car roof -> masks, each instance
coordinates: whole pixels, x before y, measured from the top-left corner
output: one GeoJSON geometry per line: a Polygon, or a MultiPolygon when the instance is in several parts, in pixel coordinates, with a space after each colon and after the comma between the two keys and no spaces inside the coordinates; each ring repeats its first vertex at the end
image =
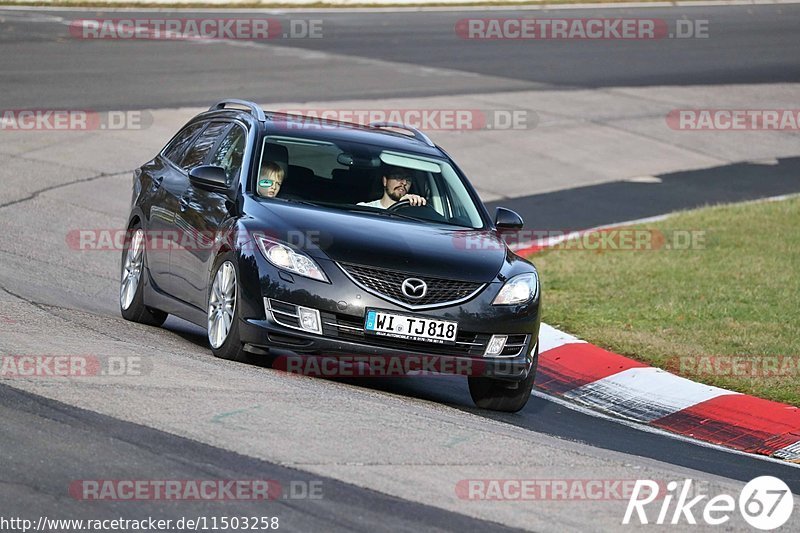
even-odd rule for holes
{"type": "Polygon", "coordinates": [[[391,126],[393,129],[372,126],[271,111],[264,111],[255,104],[241,100],[223,100],[195,118],[239,118],[249,122],[262,122],[266,135],[277,135],[299,137],[316,140],[354,142],[379,146],[383,148],[448,159],[447,155],[437,147],[420,131],[403,125],[391,126]],[[243,109],[230,107],[230,105],[249,108],[243,109]],[[405,129],[408,133],[399,133],[405,129]]]}

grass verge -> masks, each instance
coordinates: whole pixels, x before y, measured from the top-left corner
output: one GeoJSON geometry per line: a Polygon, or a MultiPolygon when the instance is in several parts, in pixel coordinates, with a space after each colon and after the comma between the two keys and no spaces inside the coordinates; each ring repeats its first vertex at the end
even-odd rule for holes
{"type": "Polygon", "coordinates": [[[604,348],[702,382],[800,407],[800,197],[781,201],[719,206],[678,213],[659,223],[631,227],[632,235],[588,236],[530,256],[539,269],[543,285],[543,320],[604,348]]]}

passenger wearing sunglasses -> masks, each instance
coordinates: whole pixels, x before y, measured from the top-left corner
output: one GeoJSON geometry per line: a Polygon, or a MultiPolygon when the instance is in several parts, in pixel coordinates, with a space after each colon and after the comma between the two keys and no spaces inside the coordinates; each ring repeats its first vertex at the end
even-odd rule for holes
{"type": "Polygon", "coordinates": [[[262,165],[259,180],[257,184],[257,193],[261,196],[271,198],[275,197],[279,191],[284,179],[284,171],[280,166],[272,162],[267,162],[262,165]]]}

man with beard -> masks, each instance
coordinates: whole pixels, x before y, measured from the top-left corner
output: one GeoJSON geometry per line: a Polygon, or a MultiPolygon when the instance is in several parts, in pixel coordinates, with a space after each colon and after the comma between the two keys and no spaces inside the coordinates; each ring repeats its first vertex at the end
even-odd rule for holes
{"type": "Polygon", "coordinates": [[[404,200],[408,200],[412,206],[422,206],[426,205],[426,199],[418,195],[408,193],[412,184],[412,178],[407,170],[399,167],[388,167],[383,173],[382,180],[384,191],[383,197],[370,202],[360,202],[358,205],[366,206],[375,208],[386,209],[398,202],[404,200]]]}

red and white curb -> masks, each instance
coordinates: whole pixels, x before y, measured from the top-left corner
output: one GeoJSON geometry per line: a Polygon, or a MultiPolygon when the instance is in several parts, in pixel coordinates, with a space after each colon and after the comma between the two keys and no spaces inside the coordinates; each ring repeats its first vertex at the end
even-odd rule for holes
{"type": "Polygon", "coordinates": [[[742,451],[800,463],[800,408],[698,383],[602,349],[543,323],[540,332],[540,350],[536,386],[540,390],[615,416],[702,441],[742,451]]]}

